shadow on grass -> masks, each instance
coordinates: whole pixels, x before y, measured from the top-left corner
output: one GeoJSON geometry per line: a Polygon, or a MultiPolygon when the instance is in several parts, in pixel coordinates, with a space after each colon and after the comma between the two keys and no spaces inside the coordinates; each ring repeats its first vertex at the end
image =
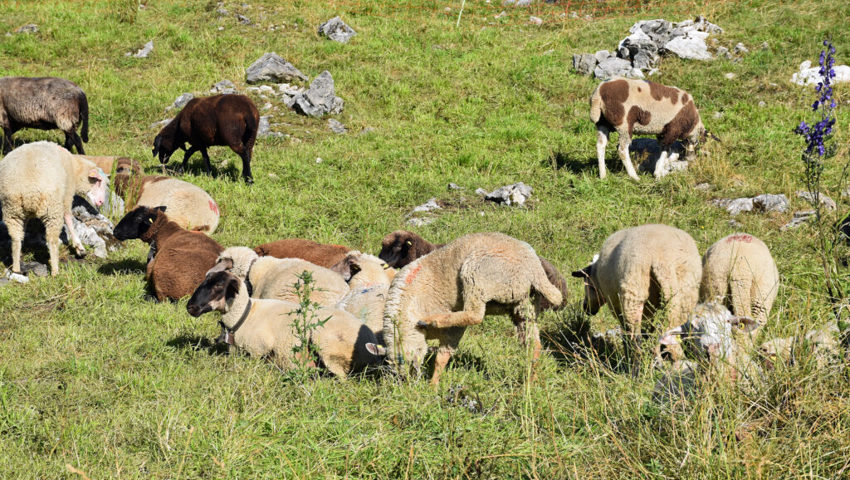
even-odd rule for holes
{"type": "Polygon", "coordinates": [[[167,346],[179,349],[184,349],[188,348],[198,352],[204,350],[211,355],[227,355],[229,352],[229,345],[217,342],[205,337],[186,335],[182,335],[170,340],[166,344],[167,346]]]}
{"type": "Polygon", "coordinates": [[[106,275],[135,274],[144,274],[146,269],[146,265],[144,262],[134,259],[125,259],[119,261],[107,263],[100,266],[97,271],[101,274],[106,275]]]}
{"type": "Polygon", "coordinates": [[[614,329],[607,332],[596,334],[592,334],[590,320],[581,312],[580,308],[564,309],[560,321],[547,328],[541,330],[541,340],[542,346],[550,351],[552,356],[560,363],[570,366],[593,361],[615,372],[629,374],[630,367],[624,356],[621,336],[618,329],[614,329]]]}

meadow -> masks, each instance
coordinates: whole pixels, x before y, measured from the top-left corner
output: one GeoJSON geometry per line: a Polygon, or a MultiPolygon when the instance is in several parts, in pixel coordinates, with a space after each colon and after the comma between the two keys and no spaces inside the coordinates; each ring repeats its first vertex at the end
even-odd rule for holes
{"type": "MultiPolygon", "coordinates": [[[[336,117],[349,133],[332,134],[324,119],[305,118],[282,108],[273,113],[274,128],[289,137],[259,139],[253,154],[254,186],[243,184],[238,157],[223,146],[209,151],[218,176],[206,177],[198,154],[184,178],[203,187],[218,201],[223,216],[214,237],[223,245],[255,245],[280,238],[301,237],[377,253],[386,232],[408,227],[432,242],[447,242],[466,233],[497,230],[526,241],[567,275],[586,265],[606,237],[618,229],[650,222],[671,224],[692,234],[702,251],[724,235],[743,230],[764,240],[776,258],[782,282],[764,337],[789,336],[817,327],[832,319],[810,227],[779,231],[793,214],[740,214],[734,220],[711,199],[785,193],[795,211],[809,208],[794,192],[802,188],[801,139],[792,132],[801,120],[810,120],[814,91],[788,82],[802,60],[816,61],[824,36],[832,37],[839,63],[850,63],[850,4],[837,0],[711,2],[667,10],[660,2],[643,2],[643,9],[591,20],[547,18],[540,27],[523,21],[483,22],[474,15],[412,14],[391,0],[376,0],[367,8],[332,2],[254,0],[222,2],[231,15],[220,16],[218,2],[181,0],[115,1],[0,1],[0,75],[67,77],[87,91],[91,111],[89,154],[135,157],[152,173],[160,168],[149,152],[165,108],[183,92],[203,93],[225,78],[245,90],[245,68],[267,51],[277,52],[311,78],[330,70],[346,108],[336,117]],[[736,62],[664,59],[655,81],[689,90],[708,128],[723,141],[707,143],[689,170],[660,179],[629,180],[609,146],[607,179],[598,179],[588,99],[598,81],[571,72],[573,54],[613,48],[636,20],[662,17],[678,22],[700,13],[725,30],[717,44],[730,48],[742,41],[751,51],[736,62]],[[519,181],[535,188],[528,206],[511,209],[484,202],[473,192],[519,181]],[[359,33],[346,45],[317,36],[317,25],[338,14],[359,33]],[[434,196],[446,206],[429,226],[406,227],[406,213],[434,196]],[[155,47],[148,59],[124,56],[152,38],[155,47]],[[38,33],[2,35],[28,23],[38,24],[38,33]],[[253,23],[240,24],[234,14],[244,13],[253,23]],[[447,190],[450,181],[464,190],[447,190]]],[[[546,349],[532,377],[527,352],[516,342],[509,318],[494,315],[468,331],[436,390],[424,380],[401,381],[393,376],[295,381],[266,362],[214,347],[219,328],[214,314],[191,318],[185,301],[158,304],[145,299],[145,243],[130,241],[106,260],[62,263],[59,276],[0,287],[0,478],[847,478],[850,474],[850,371],[845,365],[818,370],[807,358],[765,374],[764,383],[751,392],[706,379],[693,399],[676,409],[649,401],[658,373],[647,364],[637,378],[603,360],[571,353],[564,340],[581,317],[582,284],[570,277],[570,307],[539,319],[546,349]]],[[[825,170],[829,194],[846,213],[848,201],[829,183],[848,159],[848,88],[837,87],[837,154],[825,170]]],[[[615,318],[606,307],[590,321],[594,332],[615,327],[615,318]]],[[[17,140],[63,139],[58,131],[22,130],[17,140]]]]}

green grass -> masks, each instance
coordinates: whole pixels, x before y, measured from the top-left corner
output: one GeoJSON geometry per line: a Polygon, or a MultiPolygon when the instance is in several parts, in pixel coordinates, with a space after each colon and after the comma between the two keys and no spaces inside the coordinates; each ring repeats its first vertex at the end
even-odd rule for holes
{"type": "MultiPolygon", "coordinates": [[[[792,214],[740,215],[735,228],[725,211],[709,205],[713,198],[784,192],[797,210],[807,208],[793,193],[801,187],[801,140],[790,132],[802,120],[811,118],[812,91],[787,82],[802,60],[816,60],[823,35],[831,34],[841,64],[850,61],[849,5],[835,0],[716,2],[701,10],[649,2],[645,14],[628,13],[597,19],[525,25],[526,12],[489,25],[481,20],[482,2],[473,2],[457,29],[455,15],[440,15],[441,6],[412,15],[407,2],[342,3],[254,1],[225,3],[230,13],[242,12],[255,23],[246,27],[216,13],[216,2],[150,0],[136,13],[129,1],[0,2],[0,71],[4,75],[57,75],[77,82],[88,93],[91,115],[89,154],[131,155],[153,172],[151,123],[167,117],[163,110],[182,92],[205,93],[218,80],[229,79],[244,89],[244,69],[266,51],[276,51],[312,78],[329,69],[346,109],[336,117],[350,129],[343,137],[330,132],[324,120],[300,117],[282,107],[273,116],[287,140],[258,140],[253,163],[256,185],[248,187],[238,180],[239,159],[224,147],[210,151],[219,178],[205,177],[197,155],[186,178],[206,189],[220,204],[223,219],[214,237],[224,245],[254,245],[284,237],[305,237],[377,253],[382,235],[405,226],[405,213],[434,196],[451,204],[433,224],[415,230],[434,242],[446,242],[468,232],[498,230],[527,241],[565,273],[585,266],[604,239],[618,229],[648,222],[665,222],[691,232],[702,250],[738,228],[763,238],[774,254],[783,280],[765,335],[785,336],[823,324],[829,317],[820,268],[808,228],[779,232],[792,214]],[[741,40],[752,51],[739,62],[664,60],[657,81],[690,90],[707,124],[724,142],[709,144],[690,171],[655,182],[646,175],[639,184],[629,180],[609,146],[609,178],[597,179],[594,128],[588,119],[588,98],[597,81],[571,73],[572,54],[614,47],[635,20],[662,17],[679,21],[700,12],[725,29],[717,42],[730,48],[741,40]],[[518,181],[535,187],[529,208],[501,208],[480,202],[472,191],[518,181]],[[342,46],[316,36],[317,25],[339,13],[359,34],[342,46]],[[147,60],[123,56],[152,38],[156,47],[147,60]],[[41,28],[35,35],[1,35],[31,21],[41,28]],[[461,194],[446,191],[449,181],[466,188],[461,194]],[[693,188],[702,181],[714,185],[708,193],[693,188]]],[[[687,408],[670,410],[649,401],[657,373],[647,368],[636,380],[599,362],[560,354],[553,344],[529,382],[526,357],[505,317],[491,317],[469,330],[437,391],[420,380],[402,384],[392,378],[336,380],[327,377],[295,385],[269,363],[239,355],[217,355],[209,346],[218,329],[214,315],[191,318],[181,303],[155,304],[144,300],[143,260],[148,247],[134,240],[104,261],[63,264],[58,276],[0,289],[0,478],[83,478],[65,465],[96,478],[835,478],[850,475],[850,383],[846,367],[817,372],[808,361],[771,373],[755,392],[744,392],[708,381],[687,408]],[[446,399],[454,384],[479,397],[484,411],[475,413],[446,399]]],[[[576,316],[576,306],[541,318],[543,334],[557,339],[576,316]]],[[[846,159],[848,88],[835,89],[840,104],[836,140],[846,159]]],[[[60,133],[24,130],[15,138],[61,140],[60,133]]],[[[593,321],[595,331],[617,324],[606,307],[593,321]]],[[[570,279],[572,301],[581,301],[580,282],[570,279]]]]}

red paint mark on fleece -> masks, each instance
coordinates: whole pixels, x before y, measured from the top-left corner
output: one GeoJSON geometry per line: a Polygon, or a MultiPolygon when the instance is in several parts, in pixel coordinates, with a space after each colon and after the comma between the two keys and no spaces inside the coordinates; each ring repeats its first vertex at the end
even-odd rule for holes
{"type": "Polygon", "coordinates": [[[405,284],[410,284],[415,278],[418,274],[422,267],[421,263],[420,265],[415,266],[408,274],[405,280],[405,284]]]}
{"type": "Polygon", "coordinates": [[[211,199],[208,201],[210,210],[214,212],[216,215],[220,215],[218,206],[214,200],[211,199]]]}
{"type": "Polygon", "coordinates": [[[730,236],[726,241],[727,243],[739,241],[739,242],[750,243],[752,242],[753,238],[751,235],[745,234],[735,234],[737,235],[730,236]]]}

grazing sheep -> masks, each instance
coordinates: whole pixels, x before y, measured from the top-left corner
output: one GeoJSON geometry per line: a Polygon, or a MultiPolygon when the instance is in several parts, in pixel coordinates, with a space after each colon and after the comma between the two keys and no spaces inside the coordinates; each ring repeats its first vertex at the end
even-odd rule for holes
{"type": "MultiPolygon", "coordinates": [[[[387,262],[390,267],[402,268],[416,259],[444,246],[444,244],[434,244],[427,241],[417,234],[409,231],[397,230],[385,236],[382,241],[382,246],[379,258],[387,262]]],[[[558,310],[566,306],[568,295],[566,281],[554,265],[545,258],[540,257],[540,261],[549,281],[561,291],[563,302],[559,305],[552,305],[542,296],[537,297],[540,303],[539,308],[543,310],[558,310]]]]}
{"type": "Polygon", "coordinates": [[[728,307],[735,315],[752,317],[757,323],[757,327],[764,327],[778,291],[779,275],[777,267],[766,245],[759,239],[749,234],[735,233],[721,239],[708,248],[703,258],[703,269],[700,293],[700,302],[719,301],[728,307]]]}
{"type": "Polygon", "coordinates": [[[185,230],[169,219],[163,206],[155,207],[139,206],[122,218],[116,226],[113,233],[117,240],[138,239],[151,245],[145,277],[158,301],[169,299],[176,300],[191,294],[203,280],[207,271],[215,265],[217,256],[223,249],[216,241],[206,235],[185,230]]]}
{"type": "Polygon", "coordinates": [[[179,148],[185,150],[181,172],[188,167],[188,160],[194,152],[200,151],[205,162],[207,175],[212,173],[207,148],[211,146],[227,145],[242,158],[242,176],[247,184],[253,183],[250,163],[259,125],[259,114],[255,105],[246,95],[226,94],[207,97],[193,98],[185,106],[160,132],[154,139],[153,157],[159,156],[164,174],[165,167],[174,151],[179,148]],[[184,146],[187,141],[190,145],[189,150],[184,146]]]}
{"type": "Polygon", "coordinates": [[[220,217],[219,207],[209,194],[199,187],[185,181],[165,176],[144,176],[139,163],[126,157],[117,160],[117,168],[114,178],[115,192],[125,200],[125,210],[129,211],[138,206],[146,206],[150,207],[163,206],[167,207],[169,219],[183,228],[212,234],[217,227],[220,217]]]}
{"type": "Polygon", "coordinates": [[[750,384],[760,377],[761,371],[748,354],[745,347],[737,343],[733,335],[732,326],[739,327],[746,332],[757,326],[756,322],[748,316],[733,316],[724,305],[715,302],[699,303],[684,324],[665,332],[659,339],[661,347],[680,346],[686,357],[707,360],[711,366],[727,378],[733,381],[740,380],[750,384]]]}
{"type": "Polygon", "coordinates": [[[352,251],[338,264],[331,268],[343,276],[348,282],[350,290],[336,306],[349,312],[370,328],[378,338],[378,343],[383,344],[383,318],[387,295],[391,283],[397,272],[380,259],[368,254],[352,251]]]}
{"type": "Polygon", "coordinates": [[[500,233],[478,233],[464,236],[431,253],[412,262],[397,273],[389,289],[384,316],[384,337],[389,361],[396,366],[405,361],[418,373],[427,350],[426,339],[437,339],[440,343],[431,382],[436,384],[449,359],[457,347],[466,327],[481,323],[486,313],[511,313],[519,335],[523,341],[534,340],[534,357],[538,358],[540,349],[539,333],[535,324],[537,313],[533,297],[543,294],[552,304],[561,304],[561,292],[549,282],[532,247],[526,243],[500,233]]]}
{"type": "Polygon", "coordinates": [[[686,232],[666,225],[650,224],[617,231],[606,239],[594,261],[587,267],[571,274],[584,280],[585,294],[582,310],[593,316],[607,302],[625,331],[624,344],[626,355],[631,357],[633,373],[637,374],[640,358],[639,344],[642,338],[642,322],[647,321],[644,330],[652,330],[653,324],[648,322],[655,312],[666,305],[670,325],[678,325],[686,320],[688,314],[697,303],[701,267],[700,258],[695,241],[686,232]]]}
{"type": "Polygon", "coordinates": [[[313,289],[310,296],[312,301],[326,307],[336,305],[349,290],[347,283],[338,273],[304,260],[295,258],[280,259],[272,257],[258,257],[255,251],[247,247],[230,247],[220,253],[216,263],[226,262],[228,271],[242,279],[247,279],[252,297],[300,302],[295,287],[299,275],[306,271],[311,273],[313,280],[313,289]]]}
{"type": "Polygon", "coordinates": [[[618,154],[629,176],[635,180],[639,180],[629,156],[629,147],[633,134],[656,134],[663,151],[655,166],[655,176],[659,177],[664,170],[668,158],[673,154],[671,148],[675,140],[682,140],[686,147],[686,158],[690,159],[693,155],[696,145],[705,138],[706,132],[691,95],[680,89],[643,80],[616,78],[601,83],[594,91],[590,99],[590,118],[597,126],[597,152],[600,178],[606,178],[605,151],[611,131],[616,131],[619,136],[618,154]]]}
{"type": "Polygon", "coordinates": [[[0,205],[7,228],[12,241],[12,272],[20,273],[20,261],[25,222],[29,218],[39,218],[44,223],[52,276],[58,274],[58,243],[64,220],[71,243],[78,254],[82,255],[85,251],[73,227],[71,210],[74,194],[84,196],[97,207],[105,203],[108,179],[103,171],[87,160],[74,156],[67,150],[51,142],[42,141],[21,146],[0,161],[0,205]]]}
{"type": "Polygon", "coordinates": [[[4,133],[3,154],[8,153],[13,147],[12,135],[21,128],[60,129],[65,135],[64,148],[70,151],[74,146],[79,154],[85,154],[81,141],[88,142],[88,106],[87,97],[80,87],[66,79],[51,77],[30,78],[24,77],[2,77],[0,81],[0,125],[4,133]],[[76,128],[82,122],[81,138],[76,132],[76,128]]]}
{"type": "MultiPolygon", "coordinates": [[[[216,265],[194,292],[187,305],[187,310],[194,318],[213,310],[222,312],[220,323],[225,330],[226,342],[232,344],[256,357],[270,357],[282,369],[291,369],[297,359],[294,349],[301,345],[293,325],[296,320],[299,304],[280,300],[250,298],[245,283],[237,276],[223,270],[223,265],[216,265]]],[[[345,311],[334,309],[320,309],[315,312],[316,319],[326,320],[324,324],[309,332],[309,342],[315,344],[320,364],[343,381],[349,373],[361,371],[370,365],[378,363],[379,358],[368,351],[365,345],[376,341],[373,333],[362,323],[345,311]]]]}
{"type": "Polygon", "coordinates": [[[840,343],[838,339],[840,331],[836,322],[832,322],[819,329],[810,330],[803,338],[794,337],[776,338],[762,343],[759,349],[759,353],[768,368],[773,368],[777,362],[787,363],[791,361],[794,349],[802,346],[812,353],[815,358],[817,368],[821,369],[835,363],[840,357],[840,343]]]}
{"type": "Polygon", "coordinates": [[[329,268],[343,260],[350,250],[349,248],[339,245],[329,244],[321,244],[310,240],[295,238],[290,239],[283,239],[260,245],[253,250],[260,256],[266,256],[278,258],[299,258],[323,267],[329,268]]]}

